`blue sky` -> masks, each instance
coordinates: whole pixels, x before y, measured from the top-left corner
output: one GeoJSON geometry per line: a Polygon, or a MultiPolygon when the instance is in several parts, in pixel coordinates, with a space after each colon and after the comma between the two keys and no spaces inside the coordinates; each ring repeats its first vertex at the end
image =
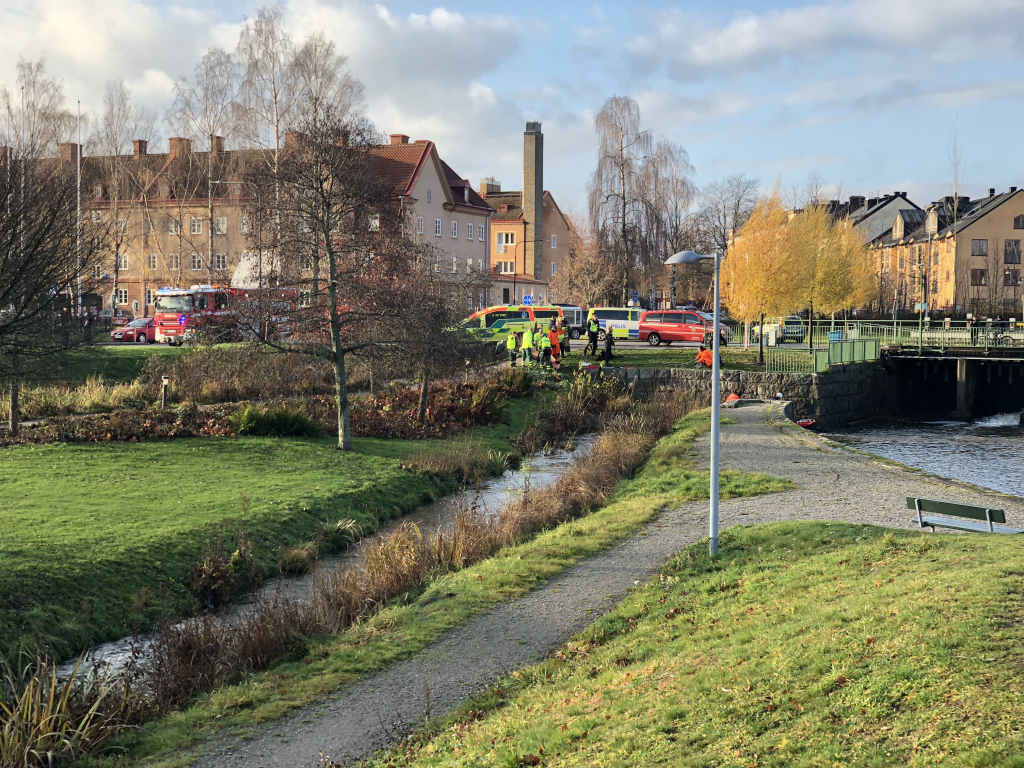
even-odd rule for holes
{"type": "MultiPolygon", "coordinates": [[[[907,190],[921,205],[951,190],[950,145],[955,127],[963,157],[961,174],[971,195],[1024,183],[1019,137],[1024,119],[1024,0],[989,0],[975,5],[956,0],[858,0],[604,3],[527,0],[516,3],[331,0],[288,0],[282,4],[295,39],[322,27],[349,56],[354,73],[366,83],[368,112],[382,130],[436,140],[443,157],[472,181],[493,174],[509,189],[520,186],[522,131],[526,120],[542,120],[546,137],[546,185],[565,208],[582,210],[596,149],[592,118],[608,95],[636,97],[648,128],[688,148],[699,185],[739,172],[789,188],[814,171],[845,195],[907,190]]],[[[81,99],[85,110],[97,109],[105,81],[124,77],[138,99],[162,113],[169,104],[171,83],[190,71],[207,45],[233,47],[241,20],[256,13],[259,3],[134,0],[4,0],[0,5],[0,83],[12,83],[17,58],[46,56],[49,72],[63,78],[70,101],[81,99]]]]}

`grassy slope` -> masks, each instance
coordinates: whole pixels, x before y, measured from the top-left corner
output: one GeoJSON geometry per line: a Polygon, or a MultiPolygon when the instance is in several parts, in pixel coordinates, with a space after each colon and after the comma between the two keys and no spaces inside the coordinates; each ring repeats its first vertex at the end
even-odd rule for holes
{"type": "MultiPolygon", "coordinates": [[[[615,367],[671,368],[678,367],[694,368],[697,348],[664,347],[656,348],[629,348],[615,347],[613,363],[615,367]]],[[[757,352],[756,348],[745,351],[740,347],[731,346],[722,349],[722,362],[725,370],[738,370],[761,371],[765,368],[756,364],[757,352]]],[[[566,358],[564,369],[568,371],[574,370],[582,363],[599,363],[598,359],[589,357],[583,358],[580,353],[583,349],[586,341],[573,342],[573,354],[566,358]]]]}
{"type": "MultiPolygon", "coordinates": [[[[707,411],[685,417],[673,432],[658,443],[645,467],[632,479],[620,484],[608,505],[590,515],[562,525],[462,571],[440,576],[420,594],[397,602],[370,619],[337,636],[324,638],[311,649],[308,662],[285,663],[201,699],[187,712],[176,713],[146,727],[129,746],[132,764],[138,756],[157,756],[159,765],[181,765],[189,761],[179,756],[160,763],[160,756],[208,737],[223,729],[271,720],[423,649],[445,633],[505,600],[524,594],[580,561],[624,539],[663,508],[707,497],[709,479],[707,471],[694,467],[687,454],[694,440],[710,428],[707,411]]],[[[722,498],[778,491],[788,487],[786,482],[762,475],[728,472],[722,476],[722,498]]]]}
{"type": "Polygon", "coordinates": [[[706,766],[1024,766],[1021,598],[1020,539],[1011,536],[933,535],[842,524],[804,522],[733,528],[724,534],[721,561],[709,561],[704,542],[685,551],[670,567],[560,652],[558,658],[514,675],[441,728],[433,740],[410,744],[380,764],[430,766],[633,766],[637,765],[706,766]]]}
{"type": "MultiPolygon", "coordinates": [[[[356,440],[354,453],[338,454],[333,439],[200,438],[128,444],[20,446],[0,452],[0,651],[20,636],[35,635],[52,642],[59,656],[94,642],[124,636],[141,617],[145,625],[163,611],[180,612],[190,604],[181,582],[223,520],[229,520],[228,542],[239,525],[247,529],[258,557],[266,564],[275,562],[279,547],[310,540],[322,523],[350,517],[369,527],[449,490],[442,480],[402,469],[401,458],[427,449],[444,450],[445,441],[356,440]],[[132,607],[136,595],[146,607],[138,617],[132,607]],[[248,520],[243,520],[243,495],[249,500],[248,520]]],[[[510,450],[507,439],[522,428],[534,404],[530,400],[511,403],[509,424],[482,429],[455,441],[473,451],[510,450]]]]}
{"type": "Polygon", "coordinates": [[[185,348],[153,344],[119,346],[92,346],[73,351],[58,363],[48,376],[41,380],[42,384],[62,381],[72,385],[82,385],[90,376],[102,376],[107,384],[126,383],[134,380],[147,366],[151,356],[172,357],[182,354],[185,348]]]}

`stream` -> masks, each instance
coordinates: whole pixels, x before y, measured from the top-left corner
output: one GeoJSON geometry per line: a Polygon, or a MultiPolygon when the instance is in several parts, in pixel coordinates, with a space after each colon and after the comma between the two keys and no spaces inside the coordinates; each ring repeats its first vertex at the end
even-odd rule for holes
{"type": "MultiPolygon", "coordinates": [[[[367,546],[406,523],[414,523],[424,532],[451,528],[459,510],[472,506],[486,514],[496,514],[507,501],[522,493],[527,488],[543,488],[557,480],[576,458],[588,451],[597,435],[589,434],[574,439],[574,448],[541,452],[525,458],[519,469],[507,471],[504,475],[487,479],[478,485],[441,498],[430,504],[419,507],[404,516],[384,522],[376,532],[361,539],[341,552],[320,559],[312,572],[298,576],[282,576],[267,580],[258,590],[233,600],[216,615],[219,621],[228,621],[248,615],[260,601],[266,598],[300,600],[309,593],[317,577],[361,562],[367,546]]],[[[86,653],[79,675],[100,674],[105,676],[119,673],[131,659],[133,644],[137,653],[145,655],[149,642],[145,637],[136,639],[131,636],[95,646],[86,653]]],[[[77,661],[76,657],[58,666],[58,676],[65,677],[70,675],[77,661]]]]}

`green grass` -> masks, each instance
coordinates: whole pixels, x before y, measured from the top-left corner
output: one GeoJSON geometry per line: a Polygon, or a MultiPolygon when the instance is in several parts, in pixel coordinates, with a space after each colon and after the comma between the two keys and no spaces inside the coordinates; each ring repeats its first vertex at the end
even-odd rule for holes
{"type": "Polygon", "coordinates": [[[90,376],[102,376],[107,384],[132,382],[146,368],[151,357],[173,358],[183,353],[186,347],[173,347],[161,344],[132,344],[120,346],[93,346],[83,347],[55,360],[55,364],[45,377],[40,377],[39,383],[46,384],[58,381],[73,385],[83,385],[90,376]]]}
{"type": "MultiPolygon", "coordinates": [[[[368,620],[339,635],[321,638],[312,645],[308,660],[279,664],[265,672],[204,697],[186,712],[175,713],[145,727],[128,742],[129,758],[109,764],[124,765],[148,756],[147,764],[178,765],[183,757],[167,755],[224,730],[269,721],[418,652],[450,630],[465,623],[503,601],[522,595],[582,560],[620,542],[664,508],[708,497],[709,473],[693,465],[689,451],[695,439],[710,428],[709,413],[705,411],[685,417],[671,434],[659,441],[646,464],[635,477],[620,483],[608,504],[592,514],[564,524],[464,570],[440,576],[418,594],[396,602],[368,620]]],[[[723,474],[721,490],[723,498],[772,492],[789,488],[789,483],[763,475],[731,472],[723,474]]]]}
{"type": "Polygon", "coordinates": [[[634,766],[799,768],[817,766],[1024,766],[1024,708],[1021,541],[1012,536],[938,535],[823,522],[798,522],[732,528],[723,534],[720,560],[707,557],[706,540],[682,553],[662,574],[566,646],[550,661],[514,674],[425,736],[380,760],[379,765],[452,766],[634,766]]]}
{"type": "MultiPolygon", "coordinates": [[[[222,523],[229,520],[227,537],[230,542],[239,528],[247,529],[258,558],[270,569],[280,548],[311,540],[323,523],[352,517],[366,530],[453,489],[451,480],[404,469],[401,460],[424,450],[445,451],[448,441],[355,440],[355,452],[344,454],[335,451],[336,439],[198,438],[137,443],[18,446],[0,452],[0,652],[23,640],[50,646],[58,657],[130,633],[136,622],[147,628],[161,614],[180,614],[192,604],[182,582],[222,523]],[[243,496],[249,500],[248,518],[243,520],[243,496]]],[[[522,429],[534,406],[524,399],[510,404],[509,423],[481,429],[454,440],[459,449],[484,456],[490,450],[510,452],[509,438],[522,429]]]]}
{"type": "MultiPolygon", "coordinates": [[[[694,348],[668,347],[646,348],[617,346],[614,350],[613,366],[618,367],[671,368],[678,367],[693,368],[698,350],[694,348]]],[[[729,370],[763,371],[765,366],[756,364],[757,349],[743,350],[741,346],[731,346],[721,349],[723,368],[729,370]]],[[[582,364],[592,363],[599,364],[598,358],[582,357],[581,353],[585,344],[585,339],[573,343],[573,353],[567,357],[563,365],[564,371],[574,371],[582,364]]]]}

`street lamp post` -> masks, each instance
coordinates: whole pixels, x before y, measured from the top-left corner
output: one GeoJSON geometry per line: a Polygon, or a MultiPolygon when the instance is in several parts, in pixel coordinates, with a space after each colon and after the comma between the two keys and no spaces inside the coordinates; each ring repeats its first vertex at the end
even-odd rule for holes
{"type": "Polygon", "coordinates": [[[709,553],[713,556],[718,554],[719,536],[719,483],[720,461],[720,394],[721,382],[720,359],[720,267],[722,258],[720,254],[699,254],[692,251],[682,251],[670,256],[665,263],[673,266],[673,271],[676,264],[693,264],[712,259],[714,263],[714,284],[713,337],[712,394],[710,491],[709,553]]]}

